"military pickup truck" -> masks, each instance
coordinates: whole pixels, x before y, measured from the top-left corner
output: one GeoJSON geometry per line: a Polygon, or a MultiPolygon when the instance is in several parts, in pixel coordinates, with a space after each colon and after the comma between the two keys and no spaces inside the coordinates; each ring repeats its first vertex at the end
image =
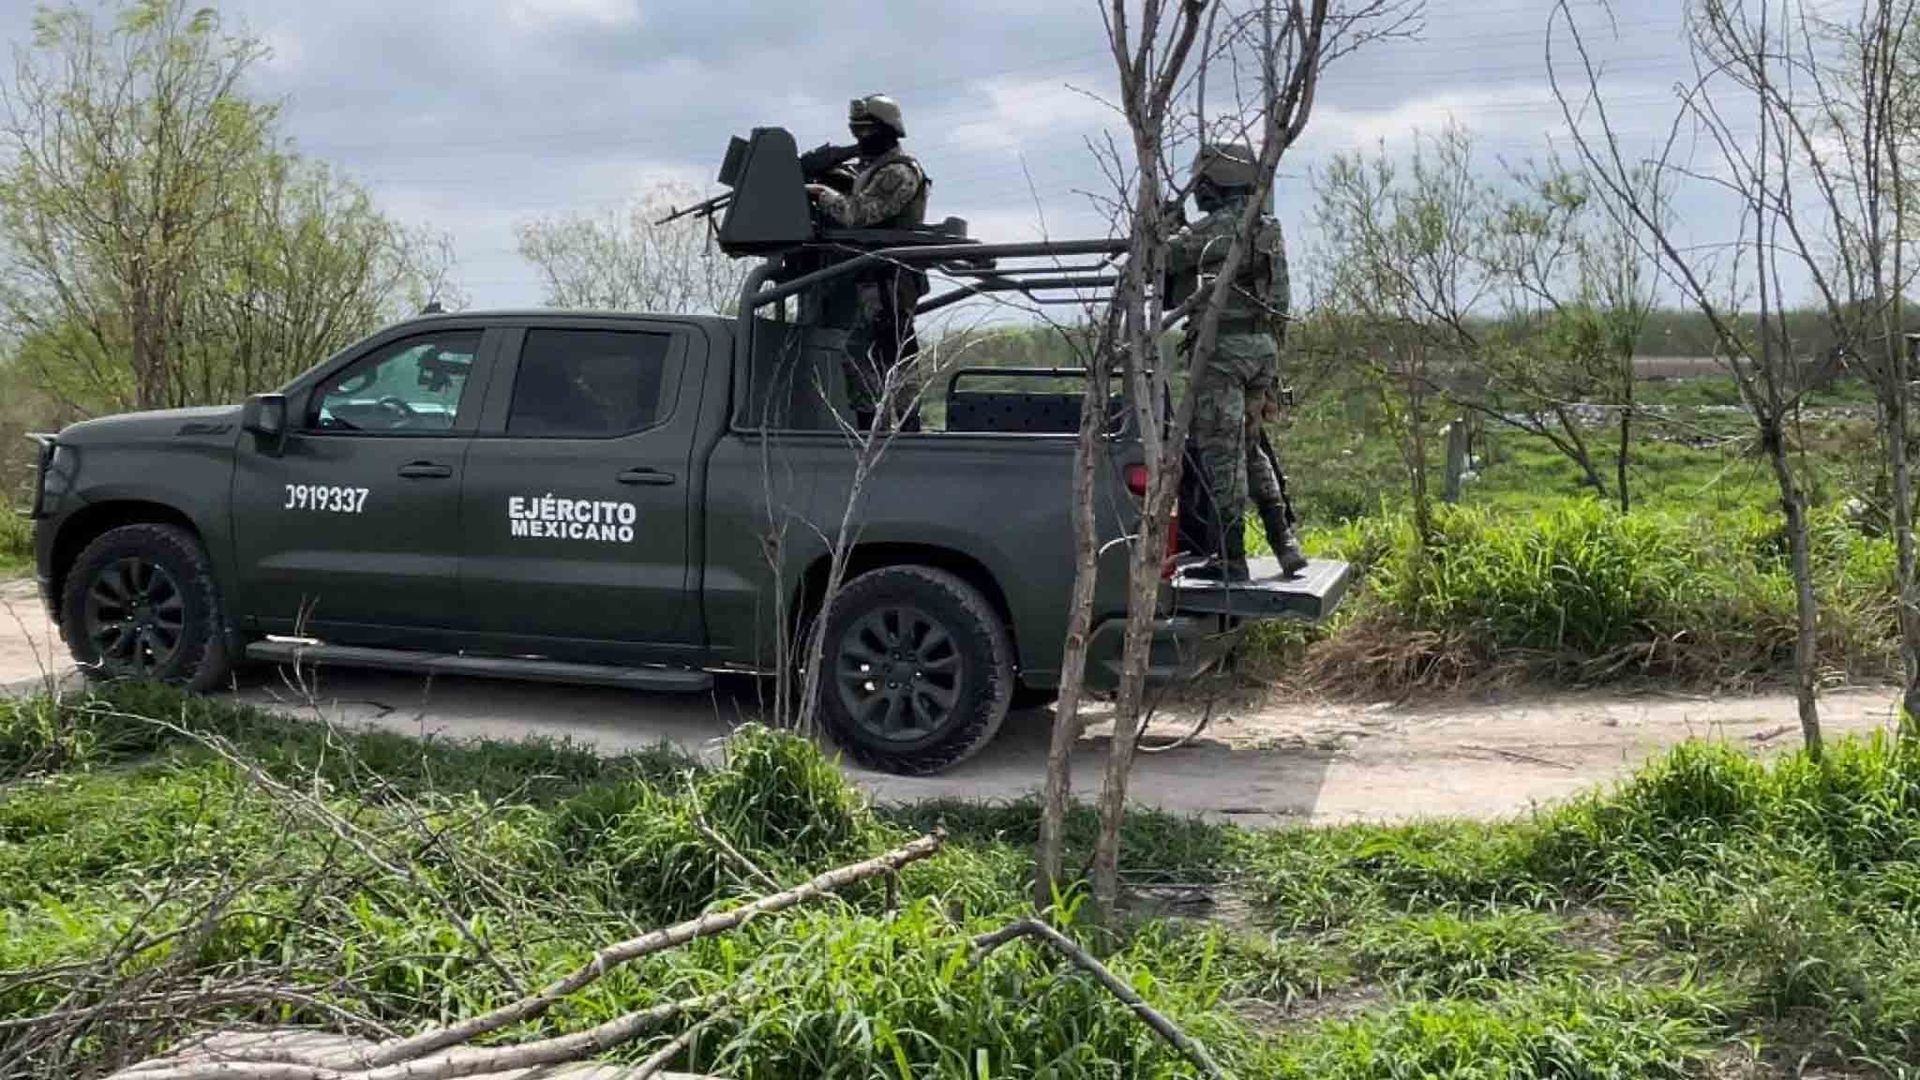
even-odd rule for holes
{"type": "MultiPolygon", "coordinates": [[[[1060,387],[1079,373],[987,367],[944,373],[943,422],[894,436],[861,490],[841,594],[822,612],[830,548],[848,504],[858,451],[844,424],[841,366],[787,302],[807,285],[771,259],[748,279],[737,318],[509,310],[424,316],[386,328],[246,404],[100,417],[42,438],[34,508],[40,588],[78,664],[95,676],[159,678],[202,690],[224,684],[235,661],[307,662],[700,692],[721,672],[769,672],[794,661],[778,642],[824,616],[820,716],[852,758],[893,772],[930,773],[960,761],[990,740],[1012,706],[1045,700],[1057,686],[1074,565],[1069,499],[1081,394],[1060,387]]],[[[1346,586],[1345,565],[1316,562],[1304,578],[1231,586],[1185,579],[1170,558],[1157,627],[1154,676],[1178,678],[1216,659],[1249,619],[1326,617],[1346,586]]],[[[1101,529],[1111,539],[1137,526],[1144,470],[1122,423],[1097,474],[1101,529]]],[[[1125,544],[1104,544],[1089,678],[1097,685],[1116,680],[1125,608],[1125,544]]],[[[1020,251],[981,245],[965,257],[1004,280],[1020,251]]]]}

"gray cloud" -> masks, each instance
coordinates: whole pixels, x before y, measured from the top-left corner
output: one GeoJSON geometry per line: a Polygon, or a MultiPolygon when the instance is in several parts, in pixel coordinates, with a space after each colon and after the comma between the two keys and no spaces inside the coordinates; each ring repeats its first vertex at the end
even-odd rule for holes
{"type": "MultiPolygon", "coordinates": [[[[534,216],[605,209],[657,177],[709,180],[728,135],[760,123],[789,125],[804,143],[842,135],[845,99],[883,89],[905,102],[914,148],[935,178],[934,213],[967,216],[980,236],[1035,235],[1041,214],[1053,235],[1104,228],[1082,193],[1107,187],[1085,144],[1115,122],[1097,100],[1113,84],[1097,9],[1077,0],[973,0],[968,3],[720,0],[229,0],[221,10],[272,45],[276,54],[254,74],[258,92],[286,99],[286,128],[301,151],[336,163],[368,186],[391,212],[454,237],[461,274],[476,303],[488,306],[535,302],[538,282],[513,251],[513,225],[534,216]]],[[[1306,171],[1335,151],[1406,142],[1409,131],[1454,120],[1476,130],[1490,160],[1541,154],[1560,119],[1545,85],[1542,49],[1550,0],[1501,0],[1471,7],[1435,0],[1420,41],[1391,42],[1345,60],[1322,90],[1320,115],[1282,185],[1279,203],[1291,229],[1303,229],[1306,171]]],[[[1631,101],[1652,100],[1684,69],[1673,0],[1633,0],[1614,5],[1623,37],[1608,50],[1631,101]]],[[[24,42],[31,14],[16,3],[0,11],[0,36],[24,42]]]]}

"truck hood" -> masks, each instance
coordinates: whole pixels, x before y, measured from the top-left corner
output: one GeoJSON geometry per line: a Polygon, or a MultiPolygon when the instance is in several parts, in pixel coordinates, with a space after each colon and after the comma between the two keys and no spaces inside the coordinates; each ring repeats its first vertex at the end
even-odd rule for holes
{"type": "Polygon", "coordinates": [[[73,424],[61,431],[57,439],[64,445],[77,446],[172,442],[180,440],[230,442],[239,430],[241,406],[225,405],[129,413],[102,417],[73,424]]]}

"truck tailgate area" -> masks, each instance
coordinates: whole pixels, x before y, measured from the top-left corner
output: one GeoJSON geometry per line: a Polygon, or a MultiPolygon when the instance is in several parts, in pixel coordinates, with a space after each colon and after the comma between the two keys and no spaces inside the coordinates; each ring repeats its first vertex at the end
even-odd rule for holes
{"type": "Polygon", "coordinates": [[[1270,556],[1248,559],[1252,581],[1235,583],[1204,580],[1177,573],[1172,582],[1174,613],[1182,615],[1223,615],[1251,619],[1291,618],[1319,622],[1333,615],[1346,594],[1352,575],[1348,562],[1315,558],[1298,578],[1282,578],[1277,561],[1270,556]]]}

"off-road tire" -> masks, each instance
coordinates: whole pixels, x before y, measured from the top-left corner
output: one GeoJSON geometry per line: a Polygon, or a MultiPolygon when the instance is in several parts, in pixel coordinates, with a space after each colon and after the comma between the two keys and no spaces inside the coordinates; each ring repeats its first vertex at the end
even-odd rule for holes
{"type": "Polygon", "coordinates": [[[824,637],[818,714],[829,735],[846,754],[865,766],[901,775],[930,775],[958,765],[990,742],[1007,715],[1015,684],[1013,647],[1002,617],[977,589],[951,573],[923,566],[894,566],[868,572],[845,584],[830,611],[824,637]],[[888,611],[917,613],[947,636],[958,663],[951,708],[920,737],[884,738],[857,718],[847,698],[860,695],[859,676],[847,675],[848,647],[862,644],[850,636],[888,611]],[[843,678],[853,681],[843,693],[843,678]]]}
{"type": "Polygon", "coordinates": [[[94,539],[82,551],[66,573],[60,604],[61,631],[80,670],[90,679],[146,678],[200,691],[220,686],[231,672],[223,611],[210,562],[196,537],[183,527],[145,522],[113,528],[94,539]],[[153,656],[150,650],[137,653],[138,661],[103,651],[97,637],[100,596],[116,592],[108,578],[118,579],[120,568],[148,566],[160,572],[148,580],[166,579],[179,601],[178,631],[164,657],[153,656]]]}

